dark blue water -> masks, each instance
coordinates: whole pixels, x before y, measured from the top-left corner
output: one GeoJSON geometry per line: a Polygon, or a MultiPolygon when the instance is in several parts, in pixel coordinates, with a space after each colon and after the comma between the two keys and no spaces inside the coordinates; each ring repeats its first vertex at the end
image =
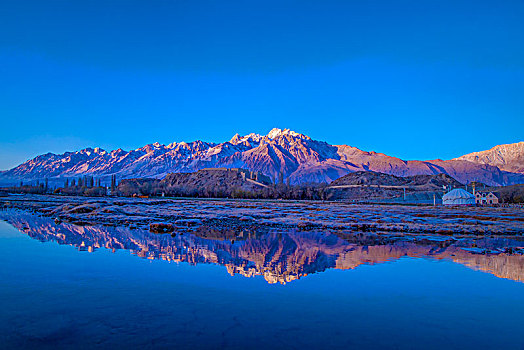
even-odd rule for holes
{"type": "Polygon", "coordinates": [[[316,348],[399,349],[524,349],[524,283],[520,282],[523,260],[500,260],[471,255],[456,248],[439,248],[402,243],[377,247],[363,247],[326,233],[279,233],[262,235],[234,242],[186,235],[174,237],[124,229],[93,229],[54,224],[47,219],[12,216],[9,223],[0,220],[0,348],[103,348],[116,347],[217,349],[316,348]],[[500,261],[516,264],[508,273],[500,261]]]}

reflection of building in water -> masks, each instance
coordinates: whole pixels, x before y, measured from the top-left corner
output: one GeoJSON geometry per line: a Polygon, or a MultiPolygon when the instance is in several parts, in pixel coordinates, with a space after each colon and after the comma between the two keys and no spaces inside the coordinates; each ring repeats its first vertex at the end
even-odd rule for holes
{"type": "MultiPolygon", "coordinates": [[[[174,237],[125,228],[85,227],[68,224],[56,225],[48,219],[22,214],[7,216],[9,222],[33,238],[43,241],[56,241],[60,244],[66,244],[91,252],[101,247],[113,250],[126,249],[143,258],[156,259],[194,264],[211,263],[225,266],[230,274],[240,274],[247,277],[263,276],[267,282],[284,284],[308,275],[328,269],[353,269],[363,264],[376,264],[398,259],[405,256],[416,257],[428,256],[437,259],[448,259],[477,270],[488,272],[502,278],[524,281],[524,256],[501,253],[497,255],[476,254],[463,248],[471,247],[472,243],[492,249],[503,246],[518,246],[523,244],[515,240],[487,239],[467,242],[463,240],[456,241],[449,237],[433,240],[423,239],[418,242],[402,240],[381,241],[375,236],[346,236],[342,238],[333,234],[306,232],[287,232],[250,235],[245,239],[239,237],[232,243],[230,230],[225,234],[226,240],[202,238],[190,234],[178,235],[174,237]]],[[[214,237],[219,236],[219,232],[213,232],[214,237]]],[[[202,231],[196,234],[206,235],[202,231]]]]}

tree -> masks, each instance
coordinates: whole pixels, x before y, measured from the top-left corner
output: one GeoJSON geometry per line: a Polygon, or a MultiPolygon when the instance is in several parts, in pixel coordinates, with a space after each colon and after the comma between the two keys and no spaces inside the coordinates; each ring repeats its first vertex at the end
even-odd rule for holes
{"type": "Polygon", "coordinates": [[[114,193],[116,190],[116,175],[112,175],[111,178],[111,194],[115,194],[114,193]]]}

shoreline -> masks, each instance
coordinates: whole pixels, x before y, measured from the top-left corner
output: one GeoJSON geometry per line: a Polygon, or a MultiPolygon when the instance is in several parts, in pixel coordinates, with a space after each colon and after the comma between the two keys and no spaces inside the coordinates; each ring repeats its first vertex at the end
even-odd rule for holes
{"type": "Polygon", "coordinates": [[[67,222],[82,226],[91,225],[120,226],[148,228],[152,224],[158,223],[170,225],[176,230],[189,232],[203,227],[218,230],[244,230],[264,232],[274,228],[295,229],[303,231],[322,230],[331,232],[350,233],[368,232],[378,234],[399,233],[407,235],[421,234],[456,235],[524,235],[524,209],[509,207],[458,207],[381,204],[360,204],[341,202],[282,200],[220,199],[198,198],[137,198],[115,197],[70,197],[46,195],[19,195],[0,198],[0,207],[6,209],[12,208],[25,210],[60,221],[67,222]]]}
{"type": "Polygon", "coordinates": [[[142,228],[132,229],[128,227],[82,226],[64,222],[56,223],[52,218],[41,216],[19,209],[0,210],[0,219],[13,226],[23,234],[42,242],[53,241],[59,244],[72,246],[81,251],[94,252],[99,249],[123,250],[142,258],[192,264],[209,263],[226,267],[229,274],[239,274],[246,277],[263,276],[267,282],[285,284],[311,274],[333,269],[353,269],[364,264],[379,264],[406,258],[426,258],[452,261],[476,270],[487,272],[501,278],[524,282],[522,263],[524,256],[524,236],[470,236],[459,237],[431,235],[416,235],[360,233],[349,234],[274,228],[268,232],[252,231],[224,231],[199,229],[188,233],[177,231],[170,234],[158,234],[142,228]]]}

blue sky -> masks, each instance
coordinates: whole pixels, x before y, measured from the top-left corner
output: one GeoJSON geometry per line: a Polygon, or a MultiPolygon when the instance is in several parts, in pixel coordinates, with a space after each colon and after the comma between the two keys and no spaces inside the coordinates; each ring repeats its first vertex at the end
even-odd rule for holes
{"type": "Polygon", "coordinates": [[[7,169],[41,153],[60,152],[88,147],[132,149],[154,142],[192,141],[198,139],[216,142],[226,141],[236,133],[266,133],[273,127],[288,128],[334,144],[346,144],[407,159],[446,159],[499,144],[523,141],[524,120],[524,1],[444,1],[227,1],[88,1],[4,1],[0,3],[0,169],[7,169]]]}

